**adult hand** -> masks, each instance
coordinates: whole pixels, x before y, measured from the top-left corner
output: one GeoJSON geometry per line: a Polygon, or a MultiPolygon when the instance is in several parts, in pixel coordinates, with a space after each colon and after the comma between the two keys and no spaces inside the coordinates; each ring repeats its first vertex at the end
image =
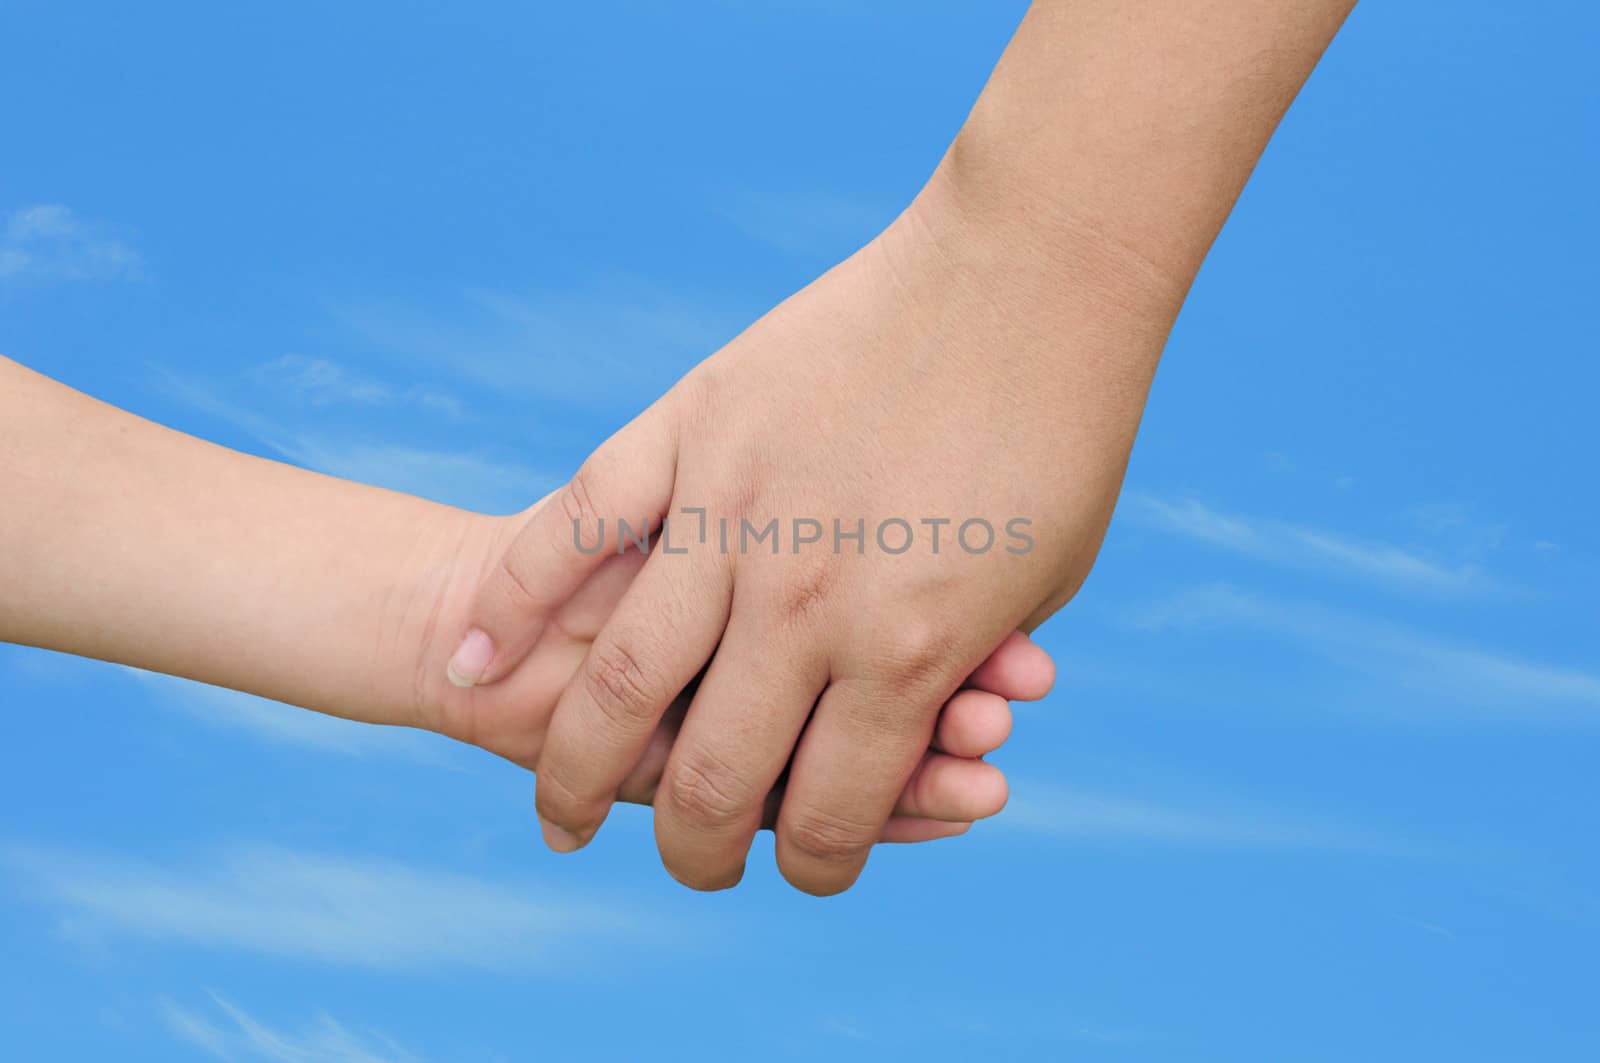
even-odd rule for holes
{"type": "MultiPolygon", "coordinates": [[[[452,647],[441,645],[440,633],[460,624],[483,573],[498,560],[539,506],[519,518],[470,518],[462,535],[433,537],[454,544],[425,583],[434,589],[414,603],[398,603],[396,612],[412,619],[396,623],[397,639],[399,659],[415,671],[416,709],[407,716],[419,725],[481,747],[530,769],[535,768],[558,697],[573,679],[593,641],[637,575],[645,557],[634,552],[611,557],[551,614],[543,638],[501,683],[466,689],[447,681],[440,663],[452,647]]],[[[998,813],[1008,797],[1004,774],[981,759],[999,748],[1012,728],[1009,700],[1036,700],[1049,691],[1055,672],[1050,658],[1021,632],[1014,632],[972,675],[941,712],[937,730],[879,840],[889,842],[925,841],[963,833],[974,821],[998,813]]],[[[680,696],[664,716],[649,743],[620,786],[618,797],[627,803],[652,804],[688,701],[680,696]]],[[[767,797],[765,827],[774,825],[781,790],[767,797]]]]}
{"type": "Polygon", "coordinates": [[[1039,621],[1070,598],[1088,572],[1115,500],[1165,319],[1123,289],[1108,313],[1100,272],[1067,275],[972,242],[948,214],[936,225],[915,209],[870,246],[762,319],[599,449],[511,546],[478,595],[455,666],[459,679],[492,685],[540,636],[549,613],[604,558],[616,555],[619,518],[636,530],[669,517],[667,532],[598,636],[557,708],[538,764],[537,803],[552,848],[569,851],[591,838],[674,698],[704,672],[656,793],[658,843],[667,869],[690,886],[715,889],[737,883],[769,792],[789,773],[777,824],[779,866],[795,886],[822,895],[854,881],[929,741],[940,705],[1011,630],[1039,621]]]}
{"type": "Polygon", "coordinates": [[[767,792],[789,772],[777,829],[778,864],[795,886],[823,894],[851,884],[928,739],[939,704],[1008,630],[1038,622],[1074,594],[1091,566],[1113,507],[1158,354],[1188,285],[1283,112],[1346,15],[1353,0],[1056,0],[1033,5],[932,183],[883,236],[754,325],[603,446],[505,557],[473,608],[456,663],[461,679],[493,683],[534,643],[550,610],[600,561],[576,546],[572,532],[702,510],[714,534],[675,556],[658,547],[588,653],[581,676],[561,698],[539,766],[538,801],[553,846],[570,850],[593,836],[628,769],[674,696],[705,669],[658,793],[657,837],[666,866],[687,884],[714,889],[736,883],[767,792]],[[867,542],[790,551],[802,519],[851,532],[861,520],[867,542]],[[951,534],[976,519],[1006,531],[988,550],[969,554],[951,534]],[[774,517],[784,538],[777,554],[738,541],[744,520],[763,531],[774,517]],[[1009,522],[1020,519],[1033,547],[1013,555],[1009,522]],[[721,550],[721,522],[731,524],[737,546],[721,550]],[[945,519],[942,553],[930,540],[945,519]]]}

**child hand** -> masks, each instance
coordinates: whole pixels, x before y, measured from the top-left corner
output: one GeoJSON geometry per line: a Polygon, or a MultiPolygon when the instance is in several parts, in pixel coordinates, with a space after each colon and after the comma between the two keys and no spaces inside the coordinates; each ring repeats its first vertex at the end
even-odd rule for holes
{"type": "MultiPolygon", "coordinates": [[[[633,550],[607,560],[569,600],[554,609],[537,644],[504,679],[491,685],[464,687],[444,682],[441,662],[456,648],[430,636],[458,631],[483,576],[529,515],[505,520],[463,550],[447,580],[419,657],[417,678],[420,716],[429,729],[488,750],[530,770],[536,771],[548,724],[561,694],[578,673],[589,647],[645,560],[645,555],[633,550]]],[[[1051,658],[1019,631],[1008,637],[943,707],[932,743],[908,782],[881,840],[888,842],[924,841],[963,833],[976,820],[999,813],[1007,798],[1005,775],[981,758],[1001,746],[1013,723],[1008,700],[1037,700],[1047,693],[1055,677],[1051,658]]],[[[621,800],[650,805],[693,689],[678,698],[621,788],[621,800]]],[[[781,790],[769,797],[767,827],[771,827],[781,790]]]]}

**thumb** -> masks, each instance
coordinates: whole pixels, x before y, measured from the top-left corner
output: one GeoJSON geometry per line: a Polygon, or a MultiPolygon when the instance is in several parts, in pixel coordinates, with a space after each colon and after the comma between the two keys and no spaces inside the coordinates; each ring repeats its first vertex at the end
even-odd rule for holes
{"type": "Polygon", "coordinates": [[[573,478],[541,503],[478,588],[447,671],[450,682],[462,688],[492,683],[509,673],[538,642],[550,617],[609,558],[630,541],[655,532],[671,502],[676,463],[676,435],[668,416],[658,403],[612,436],[583,463],[573,478]]]}

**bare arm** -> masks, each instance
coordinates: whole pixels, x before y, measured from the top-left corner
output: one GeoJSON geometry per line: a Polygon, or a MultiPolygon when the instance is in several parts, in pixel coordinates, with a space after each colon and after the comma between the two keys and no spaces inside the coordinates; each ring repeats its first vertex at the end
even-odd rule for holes
{"type": "Polygon", "coordinates": [[[461,553],[494,533],[488,518],[235,452],[159,426],[58,384],[5,358],[0,360],[0,586],[0,639],[167,672],[369,722],[416,725],[416,647],[461,553]]]}
{"type": "Polygon", "coordinates": [[[931,212],[955,209],[968,216],[968,239],[1001,234],[1058,254],[1077,255],[1081,246],[1099,244],[1147,265],[1181,295],[1209,249],[1279,122],[1356,0],[1036,0],[991,77],[931,186],[931,212]],[[936,195],[947,186],[952,199],[936,195]]]}

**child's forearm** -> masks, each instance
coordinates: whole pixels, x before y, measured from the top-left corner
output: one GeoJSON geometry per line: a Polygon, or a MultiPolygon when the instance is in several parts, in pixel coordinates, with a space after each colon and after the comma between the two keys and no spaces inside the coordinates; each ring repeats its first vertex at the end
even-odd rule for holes
{"type": "Polygon", "coordinates": [[[486,552],[496,520],[227,450],[112,408],[0,357],[0,641],[18,642],[179,675],[369,722],[417,724],[417,665],[429,625],[460,558],[486,552]]]}

